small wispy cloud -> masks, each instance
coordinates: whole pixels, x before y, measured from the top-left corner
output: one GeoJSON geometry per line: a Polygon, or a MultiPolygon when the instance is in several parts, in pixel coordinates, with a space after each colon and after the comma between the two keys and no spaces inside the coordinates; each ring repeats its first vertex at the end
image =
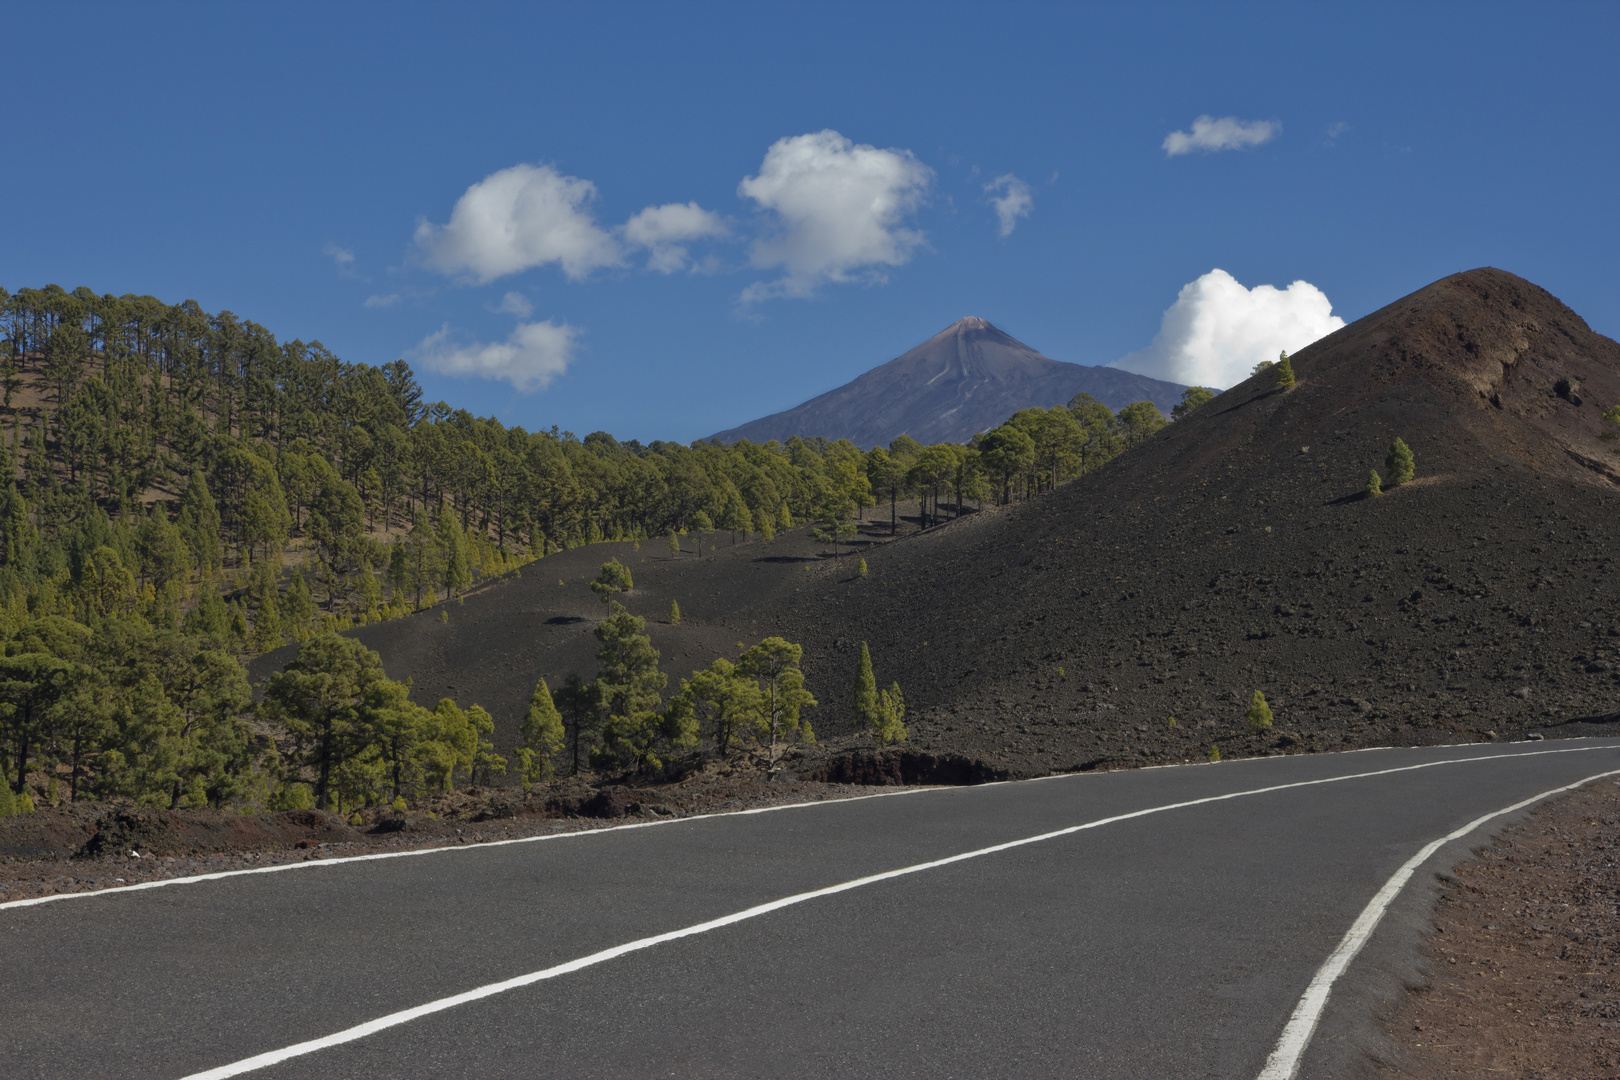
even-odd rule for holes
{"type": "Polygon", "coordinates": [[[1335,145],[1337,139],[1350,130],[1350,125],[1341,121],[1329,125],[1325,131],[1325,139],[1326,145],[1331,146],[1335,145]]]}
{"type": "Polygon", "coordinates": [[[329,241],[322,249],[324,254],[333,260],[335,264],[341,268],[350,268],[355,261],[355,255],[352,249],[343,247],[329,241]]]}
{"type": "Polygon", "coordinates": [[[647,249],[649,253],[648,269],[667,274],[686,268],[688,264],[688,242],[701,239],[716,239],[726,237],[730,229],[719,215],[703,209],[695,202],[647,206],[627,221],[619,232],[630,244],[647,249]]]}
{"type": "Polygon", "coordinates": [[[388,294],[373,294],[365,300],[363,306],[369,309],[382,309],[394,307],[402,300],[401,294],[396,292],[388,294]]]}
{"type": "Polygon", "coordinates": [[[498,312],[515,315],[520,319],[526,318],[532,314],[533,306],[526,296],[516,291],[507,291],[499,304],[492,309],[498,312]]]}
{"type": "Polygon", "coordinates": [[[999,223],[999,236],[1004,239],[1012,234],[1020,218],[1029,216],[1033,205],[1032,191],[1028,183],[1009,173],[998,177],[990,183],[984,185],[984,190],[989,196],[989,201],[996,211],[999,223]]]}
{"type": "Polygon", "coordinates": [[[1174,131],[1168,134],[1161,145],[1168,157],[1182,156],[1196,152],[1208,153],[1247,148],[1268,142],[1280,132],[1281,124],[1271,121],[1244,121],[1234,117],[1216,118],[1203,114],[1194,120],[1190,131],[1174,131]]]}

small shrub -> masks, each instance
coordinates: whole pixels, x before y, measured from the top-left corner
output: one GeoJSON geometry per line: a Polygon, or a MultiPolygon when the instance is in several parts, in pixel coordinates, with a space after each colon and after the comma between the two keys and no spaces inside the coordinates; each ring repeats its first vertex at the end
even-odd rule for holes
{"type": "Polygon", "coordinates": [[[1221,759],[1221,755],[1217,745],[1211,744],[1208,756],[1208,761],[1213,762],[1219,762],[1221,759]]]}
{"type": "Polygon", "coordinates": [[[863,556],[858,562],[857,573],[860,576],[865,576],[868,572],[867,564],[863,556]]]}
{"type": "Polygon", "coordinates": [[[1290,358],[1287,353],[1283,350],[1276,365],[1276,381],[1279,388],[1290,389],[1296,385],[1296,379],[1290,358]]]}
{"type": "Polygon", "coordinates": [[[1379,473],[1375,469],[1370,471],[1365,490],[1365,494],[1369,497],[1375,497],[1380,496],[1383,492],[1381,479],[1379,473]]]}
{"type": "Polygon", "coordinates": [[[35,803],[29,790],[25,788],[16,798],[15,803],[15,813],[30,813],[35,811],[36,807],[35,803]]]}
{"type": "Polygon", "coordinates": [[[364,819],[360,812],[356,811],[349,816],[348,823],[351,827],[360,827],[364,825],[364,819]]]}
{"type": "Polygon", "coordinates": [[[309,785],[302,783],[285,784],[271,799],[271,809],[278,811],[310,809],[314,807],[314,799],[309,785]]]}
{"type": "Polygon", "coordinates": [[[1415,461],[1411,449],[1397,436],[1390,445],[1386,459],[1386,470],[1389,475],[1389,482],[1392,487],[1411,481],[1415,474],[1415,461]]]}
{"type": "Polygon", "coordinates": [[[1176,717],[1172,715],[1168,717],[1167,727],[1176,728],[1178,724],[1176,717]]]}
{"type": "Polygon", "coordinates": [[[449,612],[445,609],[441,609],[440,619],[441,623],[448,623],[449,619],[449,612]]]}
{"type": "Polygon", "coordinates": [[[1059,678],[1064,678],[1066,673],[1064,666],[1057,666],[1056,673],[1059,678]]]}
{"type": "Polygon", "coordinates": [[[407,803],[403,796],[396,796],[392,802],[391,807],[396,814],[401,815],[405,814],[408,808],[407,803]]]}
{"type": "Polygon", "coordinates": [[[669,621],[671,625],[679,625],[682,617],[678,602],[672,600],[669,615],[669,621]]]}
{"type": "Polygon", "coordinates": [[[1261,690],[1255,690],[1246,714],[1247,723],[1250,731],[1258,734],[1271,727],[1273,722],[1272,712],[1261,690]]]}

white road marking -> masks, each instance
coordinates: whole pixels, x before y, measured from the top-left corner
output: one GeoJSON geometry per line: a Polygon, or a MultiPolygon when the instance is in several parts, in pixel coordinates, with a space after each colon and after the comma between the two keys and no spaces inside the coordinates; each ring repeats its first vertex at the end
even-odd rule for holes
{"type": "MultiPolygon", "coordinates": [[[[406,1009],[318,1038],[190,1075],[182,1080],[223,1080],[356,1040],[428,1015],[572,973],[632,953],[762,916],[804,902],[1120,822],[1174,810],[1286,790],[1419,770],[1448,764],[1610,749],[1614,747],[1598,746],[1514,754],[1502,754],[1446,760],[1340,776],[1287,783],[1182,801],[1128,812],[796,894],[684,928],[632,941],[545,969],[487,985],[406,1009]]],[[[1461,835],[1485,821],[1558,792],[1542,794],[1476,821],[1452,836],[1461,835]]],[[[1429,853],[1445,841],[1438,841],[1424,851],[1429,853]]],[[[1599,775],[1620,775],[1619,771],[1599,775]]]]}
{"type": "MultiPolygon", "coordinates": [[[[117,896],[139,891],[217,881],[237,877],[348,865],[357,863],[482,850],[520,844],[577,839],[628,830],[648,828],[714,819],[847,804],[872,799],[941,792],[965,792],[1015,784],[1029,784],[1098,774],[1057,773],[1023,780],[990,782],[972,785],[917,788],[842,798],[695,815],[592,829],[403,851],[375,853],[177,877],[82,892],[55,894],[0,903],[0,911],[65,901],[117,896]]],[[[1469,762],[1589,751],[1605,748],[1595,746],[1487,755],[1438,761],[1383,772],[1469,762]]],[[[1292,759],[1296,754],[1285,757],[1236,759],[1223,763],[1226,767],[1292,759]]],[[[1212,768],[1211,763],[1200,763],[1160,766],[1152,768],[1212,768]]],[[[1349,779],[1383,774],[1373,772],[1332,779],[1349,779]]],[[[1335,752],[1346,754],[1365,752],[1365,750],[1335,752]]]]}
{"type": "MultiPolygon", "coordinates": [[[[418,849],[322,859],[164,879],[77,893],[56,894],[0,903],[0,910],[33,906],[61,901],[123,895],[144,890],[216,881],[235,877],[346,865],[354,863],[483,850],[513,845],[574,839],[621,831],[733,816],[742,816],[914,794],[930,791],[963,790],[959,788],[910,788],[905,790],[850,797],[662,819],[601,828],[418,849]]],[[[974,786],[987,787],[1008,782],[1004,781],[974,786]]]]}
{"type": "Polygon", "coordinates": [[[1387,909],[1420,865],[1446,844],[1464,837],[1489,821],[1525,808],[1543,800],[1572,791],[1596,780],[1620,775],[1620,769],[1594,775],[1568,785],[1539,794],[1483,816],[1428,844],[1401,866],[1361,912],[1338,946],[1312,978],[1257,1080],[1294,1080],[1303,1055],[1313,1036],[1334,984],[1370,938],[1387,909]]]}

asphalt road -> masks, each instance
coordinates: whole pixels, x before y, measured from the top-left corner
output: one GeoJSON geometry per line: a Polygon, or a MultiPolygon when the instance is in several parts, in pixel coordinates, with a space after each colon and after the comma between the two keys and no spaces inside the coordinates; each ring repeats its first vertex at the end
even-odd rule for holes
{"type": "MultiPolygon", "coordinates": [[[[186,1077],[338,1032],[397,1012],[800,894],[1166,804],[1343,777],[1135,816],[818,896],[452,1007],[246,1073],[259,1078],[414,1077],[1257,1077],[1308,984],[1375,893],[1421,847],[1486,813],[1620,766],[1620,741],[1579,741],[1272,758],[921,792],[340,864],[0,909],[6,988],[0,995],[0,1077],[186,1077]]],[[[1417,873],[1335,989],[1298,1075],[1343,1078],[1376,1042],[1372,1011],[1410,977],[1434,876],[1512,820],[1508,815],[1440,851],[1417,873]]]]}

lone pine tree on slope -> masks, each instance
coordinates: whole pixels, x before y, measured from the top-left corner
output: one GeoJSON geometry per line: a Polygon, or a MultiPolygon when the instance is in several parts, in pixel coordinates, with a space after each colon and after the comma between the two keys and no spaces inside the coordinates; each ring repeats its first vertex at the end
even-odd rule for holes
{"type": "Polygon", "coordinates": [[[1390,486],[1396,486],[1411,481],[1415,474],[1415,460],[1412,452],[1406,443],[1397,436],[1390,445],[1386,459],[1386,469],[1390,486]]]}
{"type": "Polygon", "coordinates": [[[1279,360],[1276,366],[1276,382],[1279,387],[1285,389],[1292,389],[1296,384],[1296,379],[1291,360],[1285,349],[1280,354],[1279,360]]]}
{"type": "Polygon", "coordinates": [[[894,683],[889,690],[880,691],[877,687],[867,644],[863,640],[857,667],[854,697],[854,705],[857,716],[869,727],[876,745],[905,741],[907,734],[903,721],[905,706],[898,683],[894,683]]]}
{"type": "Polygon", "coordinates": [[[1257,689],[1254,693],[1247,711],[1246,718],[1249,729],[1256,734],[1261,733],[1272,726],[1273,722],[1272,712],[1262,691],[1257,689]]]}

